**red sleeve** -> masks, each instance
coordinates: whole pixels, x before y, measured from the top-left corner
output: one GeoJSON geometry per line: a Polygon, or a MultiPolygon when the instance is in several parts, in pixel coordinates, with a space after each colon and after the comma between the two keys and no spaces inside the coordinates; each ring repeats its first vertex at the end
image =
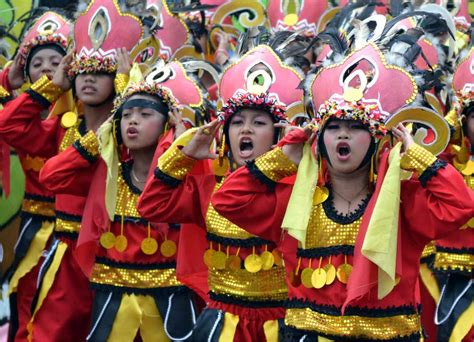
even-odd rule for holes
{"type": "MultiPolygon", "coordinates": [[[[194,223],[205,228],[205,215],[215,184],[215,180],[213,174],[199,174],[189,173],[185,177],[177,186],[171,186],[156,176],[157,172],[154,173],[156,174],[149,178],[138,203],[138,210],[141,216],[150,221],[156,223],[162,222],[179,223],[194,223]]],[[[199,167],[199,162],[195,167],[199,167]]]]}
{"type": "Polygon", "coordinates": [[[284,183],[275,183],[275,188],[271,189],[266,185],[257,180],[251,172],[245,167],[241,167],[229,176],[221,187],[212,197],[211,203],[217,212],[235,224],[253,234],[265,239],[279,243],[281,235],[281,225],[292,190],[292,185],[284,183]]]}
{"type": "Polygon", "coordinates": [[[97,164],[92,160],[85,157],[84,152],[80,153],[74,144],[62,152],[51,158],[44,165],[40,172],[40,180],[46,189],[56,194],[66,194],[80,196],[87,196],[92,176],[93,175],[97,164]]]}
{"type": "MultiPolygon", "coordinates": [[[[414,234],[414,238],[422,245],[426,245],[429,241],[436,240],[457,229],[474,216],[474,192],[467,187],[462,176],[451,165],[447,164],[438,169],[432,166],[424,172],[432,173],[430,177],[422,187],[421,181],[407,181],[402,183],[401,195],[402,209],[401,213],[403,220],[414,234]]],[[[439,159],[434,165],[440,165],[439,159]]]]}
{"type": "Polygon", "coordinates": [[[0,137],[11,146],[21,152],[30,154],[46,158],[53,156],[57,153],[57,143],[56,138],[59,127],[59,118],[55,117],[47,120],[42,120],[40,114],[42,110],[47,109],[47,106],[34,99],[26,92],[15,99],[6,103],[3,109],[0,113],[0,137]]]}

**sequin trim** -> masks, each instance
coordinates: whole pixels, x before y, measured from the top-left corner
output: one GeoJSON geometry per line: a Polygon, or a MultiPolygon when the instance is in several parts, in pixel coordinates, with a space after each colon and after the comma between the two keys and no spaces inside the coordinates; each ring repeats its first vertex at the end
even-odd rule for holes
{"type": "Polygon", "coordinates": [[[166,269],[150,269],[148,270],[140,269],[118,268],[96,263],[93,268],[91,277],[90,279],[91,283],[116,287],[148,289],[155,288],[178,286],[182,285],[176,278],[176,271],[174,268],[166,269]]]}
{"type": "Polygon", "coordinates": [[[29,199],[24,198],[22,204],[22,211],[27,213],[36,215],[40,215],[53,218],[55,215],[55,204],[50,202],[46,202],[29,199]]]}
{"type": "Polygon", "coordinates": [[[127,84],[129,80],[129,75],[121,73],[118,73],[115,77],[114,82],[115,90],[117,94],[119,94],[123,93],[126,88],[127,84]]]}
{"type": "Polygon", "coordinates": [[[419,177],[425,172],[425,170],[437,160],[435,156],[431,153],[422,147],[416,144],[412,144],[410,147],[402,157],[401,160],[401,166],[403,169],[412,171],[412,170],[416,171],[419,177]]]}
{"type": "Polygon", "coordinates": [[[442,252],[438,251],[435,255],[435,258],[433,268],[436,273],[447,272],[462,273],[460,274],[472,275],[474,266],[474,254],[462,253],[456,253],[442,252]]]}
{"type": "Polygon", "coordinates": [[[81,225],[81,223],[63,219],[64,218],[57,217],[56,220],[55,232],[75,233],[79,233],[81,225]]]}
{"type": "Polygon", "coordinates": [[[285,271],[283,267],[275,267],[267,271],[262,270],[256,273],[251,273],[244,269],[236,270],[217,270],[210,267],[209,272],[208,281],[210,290],[218,294],[228,295],[240,298],[247,301],[256,300],[283,300],[287,298],[288,294],[287,287],[285,281],[285,271]]]}
{"type": "Polygon", "coordinates": [[[178,148],[174,147],[172,151],[163,155],[160,158],[158,162],[158,167],[160,171],[169,176],[175,179],[182,181],[195,164],[196,160],[187,156],[178,148]]]}
{"type": "Polygon", "coordinates": [[[285,318],[285,324],[299,329],[318,332],[325,335],[334,336],[340,338],[350,338],[386,340],[417,334],[421,331],[421,324],[419,315],[415,314],[409,315],[400,315],[388,317],[368,317],[352,315],[340,316],[334,316],[316,312],[308,308],[295,308],[287,310],[285,318]]]}
{"type": "Polygon", "coordinates": [[[58,99],[62,95],[64,91],[60,87],[56,85],[44,74],[39,80],[32,84],[30,90],[39,95],[48,102],[52,103],[58,99]]]}
{"type": "Polygon", "coordinates": [[[91,163],[95,162],[99,154],[99,143],[97,137],[93,131],[89,131],[86,135],[83,136],[79,139],[74,142],[72,146],[87,160],[91,163]]]}
{"type": "Polygon", "coordinates": [[[255,166],[268,178],[274,182],[277,182],[286,177],[293,175],[297,172],[297,168],[296,164],[291,161],[283,152],[281,148],[278,147],[266,153],[262,156],[256,159],[255,166]]]}

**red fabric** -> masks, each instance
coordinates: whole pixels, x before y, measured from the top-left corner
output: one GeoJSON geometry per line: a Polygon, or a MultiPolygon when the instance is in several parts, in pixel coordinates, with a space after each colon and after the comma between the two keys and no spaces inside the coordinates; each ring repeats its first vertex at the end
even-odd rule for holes
{"type": "Polygon", "coordinates": [[[89,281],[82,273],[77,263],[73,254],[74,242],[67,240],[68,246],[55,277],[53,285],[44,301],[42,306],[36,314],[32,327],[32,341],[47,341],[54,342],[67,341],[74,342],[85,341],[90,325],[90,314],[92,307],[92,300],[93,294],[89,287],[89,281]]]}
{"type": "MultiPolygon", "coordinates": [[[[387,308],[393,306],[414,306],[418,304],[417,284],[420,256],[425,245],[429,242],[457,229],[464,222],[474,214],[473,192],[465,187],[462,177],[449,165],[444,169],[440,169],[435,177],[430,180],[424,189],[417,180],[402,181],[401,198],[399,240],[401,251],[397,256],[401,269],[397,267],[397,273],[401,273],[401,280],[391,293],[381,300],[377,300],[377,291],[370,291],[356,301],[351,302],[351,306],[373,308],[387,308]]],[[[267,187],[255,179],[246,168],[241,168],[228,177],[223,185],[212,197],[212,204],[220,214],[251,233],[278,243],[284,257],[287,274],[294,270],[297,264],[296,252],[298,243],[286,233],[282,234],[280,227],[292,189],[291,184],[277,183],[274,191],[269,191],[267,187]]],[[[289,286],[289,298],[307,300],[318,305],[330,305],[340,307],[347,301],[347,287],[337,281],[318,290],[289,286]]],[[[338,265],[344,262],[342,254],[332,258],[332,263],[338,265]]],[[[358,268],[353,257],[348,256],[348,262],[358,268]]],[[[308,260],[303,259],[300,270],[308,265],[308,260]]],[[[360,238],[354,249],[360,251],[360,238]]]]}
{"type": "Polygon", "coordinates": [[[419,279],[421,300],[422,309],[421,314],[421,319],[422,325],[426,335],[425,342],[437,342],[437,327],[434,322],[436,303],[421,279],[419,279]]]}
{"type": "Polygon", "coordinates": [[[28,342],[28,333],[27,326],[31,318],[31,307],[33,299],[37,291],[36,286],[38,275],[39,270],[42,263],[43,258],[41,258],[41,261],[28,273],[19,280],[17,290],[17,307],[16,307],[18,318],[18,329],[15,335],[14,340],[16,342],[28,342]]]}
{"type": "Polygon", "coordinates": [[[11,94],[12,92],[11,86],[10,85],[8,76],[10,69],[9,67],[0,72],[0,85],[11,94]]]}

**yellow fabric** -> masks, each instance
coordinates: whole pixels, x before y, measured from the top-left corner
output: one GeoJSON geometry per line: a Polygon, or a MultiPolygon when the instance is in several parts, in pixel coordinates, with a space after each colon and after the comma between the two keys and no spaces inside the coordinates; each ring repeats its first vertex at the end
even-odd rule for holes
{"type": "Polygon", "coordinates": [[[278,335],[279,329],[278,320],[270,320],[265,322],[264,321],[263,327],[266,339],[267,342],[278,342],[278,335]]]}
{"type": "Polygon", "coordinates": [[[420,266],[420,273],[421,279],[431,296],[433,298],[435,302],[439,302],[440,295],[440,291],[438,283],[435,277],[432,272],[427,265],[428,264],[422,263],[420,266]]]}
{"type": "Polygon", "coordinates": [[[10,281],[9,288],[9,294],[16,292],[19,280],[32,270],[31,269],[37,265],[41,257],[42,252],[45,248],[46,244],[54,229],[54,223],[50,221],[43,221],[42,225],[31,242],[31,243],[25,256],[20,263],[17,268],[10,281]]]}
{"type": "Polygon", "coordinates": [[[362,248],[362,254],[378,266],[378,298],[381,299],[390,293],[396,284],[395,278],[397,249],[398,227],[400,196],[400,181],[401,173],[400,162],[401,158],[400,155],[401,143],[397,143],[389,154],[389,166],[381,187],[380,193],[372,214],[362,248]]]}
{"type": "Polygon", "coordinates": [[[116,316],[109,336],[108,341],[118,342],[123,341],[133,341],[138,331],[140,332],[143,342],[166,341],[170,341],[164,330],[163,322],[153,297],[144,295],[123,294],[120,306],[116,316]]]}
{"type": "Polygon", "coordinates": [[[462,340],[469,332],[473,328],[474,324],[474,303],[471,302],[471,304],[461,315],[457,321],[454,327],[448,342],[458,342],[462,340]]]}
{"type": "Polygon", "coordinates": [[[100,154],[107,166],[106,186],[105,195],[105,202],[110,221],[113,221],[117,199],[117,183],[119,163],[119,158],[118,153],[114,139],[113,124],[112,122],[107,121],[101,125],[98,131],[99,147],[100,154]]]}
{"type": "Polygon", "coordinates": [[[226,342],[233,341],[238,323],[239,323],[239,316],[226,312],[224,318],[224,325],[220,336],[218,341],[221,342],[226,342]]]}
{"type": "Polygon", "coordinates": [[[324,337],[320,336],[318,336],[318,342],[332,342],[335,340],[328,339],[324,337]]]}
{"type": "Polygon", "coordinates": [[[73,112],[77,113],[76,103],[73,96],[72,91],[73,90],[68,90],[68,91],[64,93],[58,98],[54,104],[53,108],[50,112],[48,116],[48,118],[61,115],[67,112],[73,112]]]}
{"type": "Polygon", "coordinates": [[[39,294],[37,304],[34,310],[29,326],[29,340],[32,336],[32,327],[34,324],[34,319],[36,314],[40,309],[44,300],[49,292],[54,282],[55,276],[58,270],[65,253],[68,247],[66,243],[60,241],[54,254],[53,260],[45,275],[44,276],[41,288],[39,294]]]}
{"type": "MultiPolygon", "coordinates": [[[[122,94],[125,93],[126,89],[132,85],[135,84],[142,82],[144,79],[143,75],[139,66],[139,64],[135,63],[134,63],[130,71],[130,76],[129,74],[127,86],[123,89],[121,90],[122,94]]],[[[121,75],[125,75],[123,74],[118,74],[121,75]]],[[[126,79],[128,78],[123,78],[126,79]]]]}
{"type": "Polygon", "coordinates": [[[286,211],[282,224],[282,228],[288,231],[288,233],[300,242],[303,248],[305,248],[306,242],[306,233],[311,213],[313,202],[313,197],[316,190],[318,175],[318,165],[312,153],[310,144],[305,143],[303,150],[303,154],[297,173],[295,182],[286,211]]]}

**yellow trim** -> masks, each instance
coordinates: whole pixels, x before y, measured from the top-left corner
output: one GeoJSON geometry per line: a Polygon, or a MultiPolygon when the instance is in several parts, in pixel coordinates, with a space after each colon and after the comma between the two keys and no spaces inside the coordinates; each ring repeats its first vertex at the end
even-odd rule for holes
{"type": "Polygon", "coordinates": [[[28,199],[23,199],[22,204],[22,211],[25,212],[38,215],[47,216],[54,218],[55,214],[55,203],[34,200],[28,199]]]}
{"type": "Polygon", "coordinates": [[[431,256],[435,254],[436,252],[436,248],[435,243],[436,242],[432,241],[431,242],[427,244],[424,248],[422,252],[421,258],[423,258],[431,256]]]}
{"type": "Polygon", "coordinates": [[[406,152],[401,159],[401,167],[406,170],[411,171],[416,171],[419,176],[423,174],[424,171],[436,161],[436,157],[430,152],[424,148],[414,143],[410,147],[406,152]]]}
{"type": "Polygon", "coordinates": [[[188,173],[192,168],[196,162],[196,160],[187,156],[176,146],[172,146],[168,149],[169,153],[165,153],[159,158],[158,163],[158,167],[161,171],[169,176],[179,180],[183,180],[188,173]]]}
{"type": "Polygon", "coordinates": [[[164,330],[163,320],[159,312],[155,301],[152,296],[131,294],[123,294],[121,301],[120,306],[115,318],[109,335],[106,341],[123,342],[133,341],[138,331],[141,337],[144,342],[161,341],[170,341],[164,330]]]}
{"type": "Polygon", "coordinates": [[[333,316],[313,311],[309,308],[301,309],[287,309],[285,320],[285,324],[304,330],[313,331],[329,335],[337,336],[342,338],[347,337],[358,337],[362,339],[368,339],[387,340],[419,333],[421,330],[420,316],[416,314],[408,315],[397,315],[386,317],[369,317],[352,315],[350,316],[333,316]]]}
{"type": "Polygon", "coordinates": [[[90,154],[94,157],[97,157],[99,154],[99,141],[96,135],[95,135],[94,131],[89,131],[88,133],[83,136],[79,139],[79,144],[90,154]]]}
{"type": "Polygon", "coordinates": [[[256,159],[255,164],[258,169],[268,178],[275,182],[277,182],[286,177],[293,175],[297,172],[297,168],[296,164],[291,161],[283,152],[281,148],[277,147],[256,159]]]}
{"type": "Polygon", "coordinates": [[[31,85],[30,89],[40,95],[44,98],[51,103],[55,102],[64,92],[60,87],[56,85],[44,74],[41,78],[31,85]]]}
{"type": "Polygon", "coordinates": [[[42,255],[42,251],[44,250],[49,239],[53,231],[54,227],[54,223],[47,221],[43,221],[42,225],[40,229],[36,234],[31,243],[25,256],[21,261],[12,277],[10,281],[9,288],[9,294],[17,291],[19,281],[37,265],[42,255]]]}
{"type": "Polygon", "coordinates": [[[31,341],[34,327],[34,319],[36,314],[40,309],[50,290],[53,285],[55,278],[55,276],[58,271],[65,253],[68,248],[67,244],[61,241],[59,241],[57,248],[54,253],[53,260],[45,275],[43,279],[41,288],[39,290],[39,295],[38,300],[31,319],[29,323],[27,328],[29,333],[28,340],[31,341]]]}
{"type": "Polygon", "coordinates": [[[218,341],[221,342],[233,341],[239,320],[239,316],[237,315],[232,314],[228,312],[225,312],[224,319],[224,325],[223,327],[218,341]]]}
{"type": "Polygon", "coordinates": [[[75,233],[79,233],[81,225],[81,223],[79,222],[70,221],[61,219],[60,218],[56,218],[56,224],[55,231],[58,232],[75,233]]]}
{"type": "Polygon", "coordinates": [[[278,320],[269,320],[264,322],[263,327],[264,332],[266,339],[267,342],[278,342],[279,338],[279,327],[278,320]]]}
{"type": "Polygon", "coordinates": [[[121,73],[119,73],[115,76],[114,83],[115,90],[117,94],[121,94],[124,93],[127,87],[127,85],[129,81],[129,75],[121,73]]]}
{"type": "Polygon", "coordinates": [[[133,269],[113,267],[106,265],[96,263],[93,268],[90,282],[105,285],[118,287],[139,288],[144,289],[165,287],[178,286],[182,285],[176,278],[176,271],[174,268],[166,269],[152,269],[148,270],[138,269],[133,269]]]}
{"type": "Polygon", "coordinates": [[[468,334],[470,330],[474,328],[474,303],[471,303],[469,307],[463,312],[457,321],[454,327],[448,342],[455,342],[462,341],[464,337],[468,334]]]}
{"type": "Polygon", "coordinates": [[[426,264],[422,263],[421,265],[420,263],[420,277],[423,283],[434,300],[436,302],[438,302],[440,297],[440,291],[438,283],[435,277],[432,272],[426,264]]]}

